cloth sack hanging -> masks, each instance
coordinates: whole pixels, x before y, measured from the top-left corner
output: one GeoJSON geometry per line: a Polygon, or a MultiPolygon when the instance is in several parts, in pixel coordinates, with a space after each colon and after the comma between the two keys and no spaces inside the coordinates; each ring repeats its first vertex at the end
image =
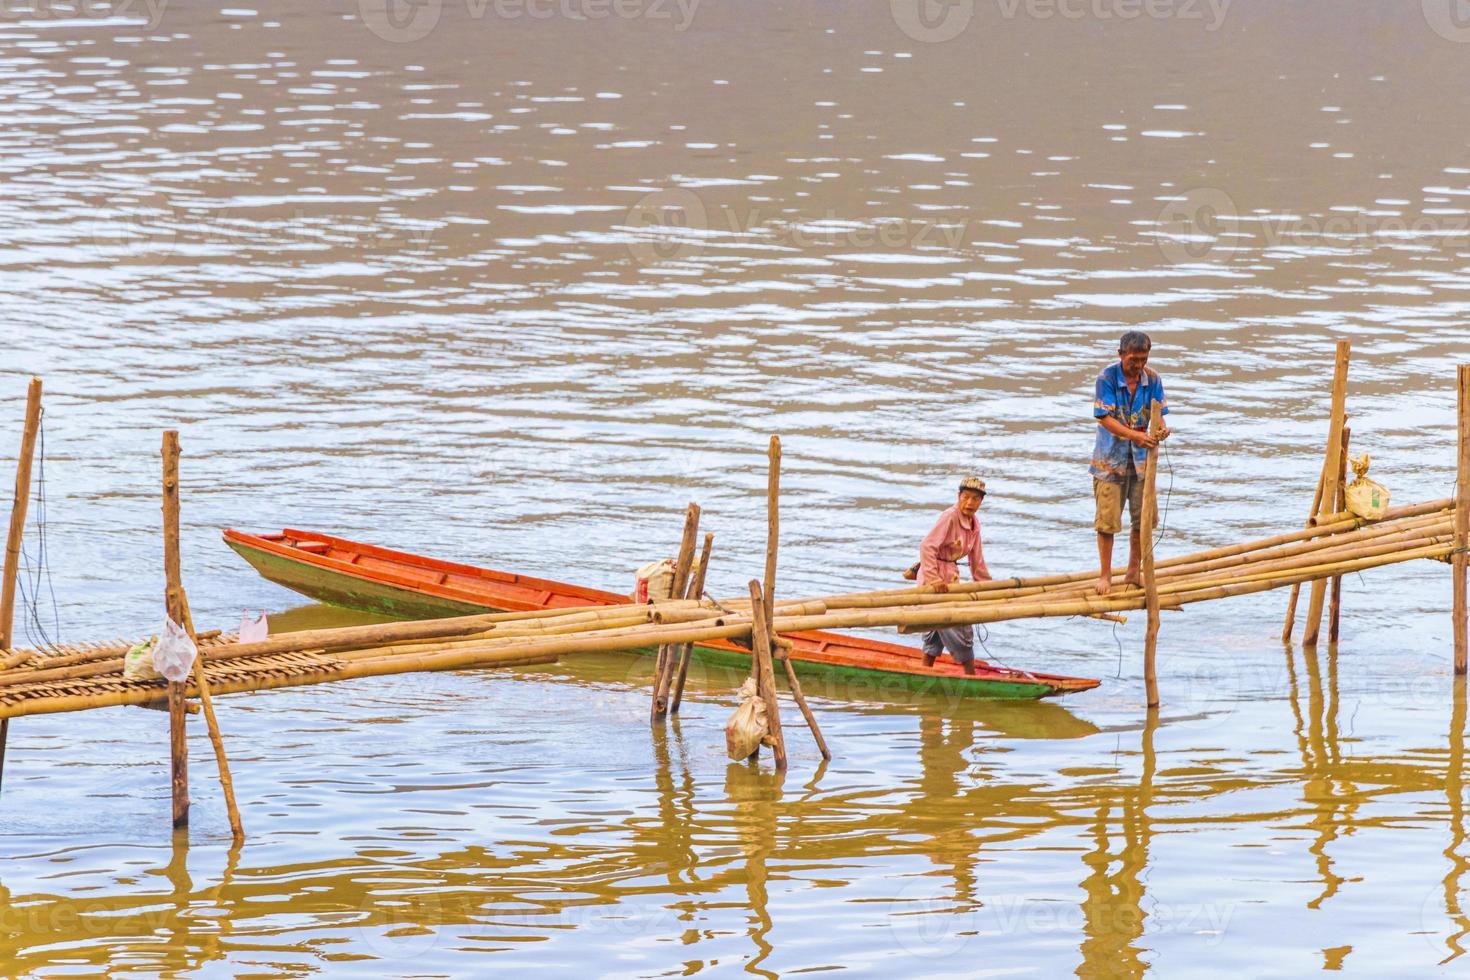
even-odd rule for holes
{"type": "Polygon", "coordinates": [[[741,703],[726,723],[725,730],[728,758],[737,761],[745,760],[758,749],[769,730],[765,701],[759,696],[756,679],[748,676],[739,691],[741,703]]]}
{"type": "Polygon", "coordinates": [[[666,558],[649,563],[639,568],[635,574],[635,590],[629,597],[634,603],[668,600],[672,595],[675,572],[675,561],[666,558]]]}
{"type": "Polygon", "coordinates": [[[1366,477],[1370,464],[1370,456],[1365,452],[1360,458],[1350,460],[1355,477],[1346,490],[1346,499],[1348,510],[1358,517],[1373,520],[1381,519],[1389,508],[1391,494],[1387,487],[1366,477]]]}

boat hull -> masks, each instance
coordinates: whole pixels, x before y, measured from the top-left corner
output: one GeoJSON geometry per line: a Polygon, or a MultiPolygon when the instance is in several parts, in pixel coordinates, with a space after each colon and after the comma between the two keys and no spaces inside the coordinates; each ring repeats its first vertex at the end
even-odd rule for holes
{"type": "MultiPolygon", "coordinates": [[[[312,532],[287,529],[279,534],[254,535],[232,530],[224,532],[225,543],[268,580],[320,602],[400,619],[427,619],[495,612],[612,604],[628,600],[614,593],[426,558],[312,532]]],[[[888,691],[970,698],[1035,699],[1095,688],[1098,680],[989,668],[968,676],[948,660],[923,668],[920,650],[863,638],[814,631],[790,634],[793,659],[803,677],[820,677],[825,681],[811,692],[839,696],[849,690],[866,698],[888,691]]],[[[717,642],[695,646],[693,659],[706,666],[749,671],[751,653],[732,643],[717,642]]]]}

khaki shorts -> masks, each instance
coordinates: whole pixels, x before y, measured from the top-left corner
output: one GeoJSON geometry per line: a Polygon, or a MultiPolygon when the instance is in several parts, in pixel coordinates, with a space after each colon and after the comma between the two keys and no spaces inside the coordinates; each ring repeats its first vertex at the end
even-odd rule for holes
{"type": "MultiPolygon", "coordinates": [[[[1139,474],[1131,473],[1120,483],[1109,482],[1094,477],[1094,493],[1096,509],[1094,527],[1096,532],[1112,535],[1118,534],[1122,528],[1122,511],[1123,501],[1126,496],[1131,524],[1136,528],[1140,526],[1143,497],[1143,477],[1139,474]]],[[[1157,527],[1157,514],[1154,521],[1157,527]]]]}

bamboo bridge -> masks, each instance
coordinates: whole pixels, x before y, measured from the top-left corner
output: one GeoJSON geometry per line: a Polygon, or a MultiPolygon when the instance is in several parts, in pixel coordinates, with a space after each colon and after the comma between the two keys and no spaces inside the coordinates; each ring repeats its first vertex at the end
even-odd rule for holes
{"type": "Polygon", "coordinates": [[[775,664],[782,663],[790,691],[825,758],[829,756],[815,717],[804,700],[784,635],[805,631],[896,627],[902,630],[1068,616],[1114,617],[1121,612],[1144,609],[1148,617],[1144,658],[1147,708],[1160,705],[1155,659],[1162,610],[1283,588],[1293,590],[1283,639],[1291,641],[1300,587],[1310,586],[1302,643],[1315,647],[1326,615],[1329,641],[1336,640],[1342,575],[1424,558],[1452,564],[1455,673],[1467,673],[1467,557],[1470,553],[1470,365],[1459,367],[1456,496],[1394,508],[1370,520],[1346,508],[1346,388],[1350,346],[1342,340],[1336,351],[1329,430],[1317,493],[1302,528],[1261,539],[1155,560],[1152,533],[1157,506],[1157,449],[1150,450],[1144,478],[1142,585],[1095,594],[1097,571],[953,584],[944,594],[922,587],[776,600],[775,564],[779,534],[780,439],[771,439],[767,502],[768,530],[764,579],[750,582],[750,596],[716,602],[702,591],[711,538],[695,563],[699,508],[689,507],[671,600],[492,614],[287,633],[248,643],[218,632],[194,634],[180,568],[178,544],[179,492],[177,432],[165,432],[163,446],[164,559],[167,615],[193,635],[199,652],[186,683],[124,677],[124,655],[133,644],[124,640],[49,649],[11,648],[17,564],[30,486],[30,466],[40,414],[40,380],[32,381],[0,597],[0,775],[3,771],[5,729],[11,718],[128,705],[169,706],[175,826],[188,822],[187,757],[183,721],[192,710],[205,714],[236,838],[243,838],[212,696],[414,672],[550,663],[564,656],[658,648],[651,717],[677,710],[693,644],[730,640],[751,649],[752,672],[770,729],[761,743],[772,748],[778,770],[786,767],[784,739],[779,717],[775,664]]]}

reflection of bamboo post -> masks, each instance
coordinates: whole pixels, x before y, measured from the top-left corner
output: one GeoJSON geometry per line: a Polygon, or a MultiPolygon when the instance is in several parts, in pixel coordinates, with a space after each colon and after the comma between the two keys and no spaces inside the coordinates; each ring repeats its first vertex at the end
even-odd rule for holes
{"type": "MultiPolygon", "coordinates": [[[[1336,500],[1336,512],[1343,512],[1347,510],[1346,493],[1347,486],[1346,473],[1351,434],[1351,428],[1344,427],[1342,434],[1342,449],[1339,457],[1338,476],[1338,492],[1336,500]]],[[[1342,577],[1335,576],[1331,579],[1330,588],[1329,615],[1329,644],[1338,643],[1340,614],[1342,577]]]]}
{"type": "MultiPolygon", "coordinates": [[[[690,600],[699,600],[703,594],[712,547],[713,533],[706,533],[699,562],[686,596],[690,600]]],[[[689,665],[692,658],[693,644],[684,644],[680,650],[679,664],[669,708],[671,714],[678,713],[685,687],[689,665]]]]}
{"type": "MultiPolygon", "coordinates": [[[[179,503],[178,464],[180,451],[177,430],[166,430],[163,436],[162,450],[163,466],[163,527],[167,614],[175,623],[183,623],[179,534],[179,503]]],[[[185,684],[170,682],[168,688],[173,826],[187,826],[189,813],[186,730],[185,684]]]]}
{"type": "MultiPolygon", "coordinates": [[[[1350,342],[1343,340],[1337,343],[1332,396],[1331,416],[1322,500],[1323,510],[1335,503],[1337,496],[1339,463],[1342,452],[1342,433],[1346,419],[1346,386],[1351,347],[1350,342]]],[[[1304,623],[1303,646],[1315,645],[1319,634],[1328,584],[1327,579],[1318,579],[1312,583],[1312,590],[1306,619],[1304,623]]]]}
{"type": "Polygon", "coordinates": [[[1465,674],[1467,669],[1467,566],[1470,562],[1467,550],[1470,546],[1470,365],[1461,365],[1458,370],[1458,460],[1454,531],[1453,592],[1453,614],[1455,669],[1457,674],[1465,674]]]}
{"type": "MultiPolygon", "coordinates": [[[[1157,636],[1160,624],[1159,602],[1155,574],[1154,549],[1154,534],[1157,511],[1156,485],[1158,450],[1157,445],[1148,451],[1144,480],[1143,502],[1141,518],[1140,543],[1142,548],[1141,573],[1146,600],[1147,622],[1144,661],[1144,670],[1148,708],[1156,708],[1159,704],[1156,665],[1157,636]]],[[[1154,399],[1151,404],[1149,427],[1149,435],[1157,438],[1162,428],[1161,403],[1154,399]]]]}
{"type": "MultiPolygon", "coordinates": [[[[4,580],[0,585],[0,651],[12,648],[14,611],[21,546],[30,493],[32,461],[40,422],[42,385],[41,379],[33,377],[29,385],[22,443],[17,463],[17,474],[3,569],[4,580]]],[[[0,780],[3,780],[4,755],[8,733],[8,718],[0,722],[0,780]]]]}
{"type": "MultiPolygon", "coordinates": [[[[670,598],[676,600],[682,599],[689,583],[700,518],[700,507],[692,501],[687,508],[680,549],[676,562],[670,598]]],[[[662,645],[658,648],[654,681],[654,691],[650,717],[652,723],[667,712],[668,694],[674,668],[674,660],[678,651],[678,646],[662,645]]]]}
{"type": "MultiPolygon", "coordinates": [[[[208,683],[203,668],[202,650],[194,660],[192,671],[217,763],[223,795],[234,841],[238,843],[245,839],[243,828],[234,793],[233,782],[208,683]]],[[[179,608],[183,616],[182,624],[198,649],[198,637],[195,631],[186,592],[180,585],[177,592],[179,608]]]]}
{"type": "Polygon", "coordinates": [[[788,767],[774,675],[771,625],[766,616],[767,597],[763,596],[760,583],[752,579],[750,586],[753,613],[751,634],[753,655],[760,696],[765,703],[769,735],[777,769],[783,771],[788,767]]]}

